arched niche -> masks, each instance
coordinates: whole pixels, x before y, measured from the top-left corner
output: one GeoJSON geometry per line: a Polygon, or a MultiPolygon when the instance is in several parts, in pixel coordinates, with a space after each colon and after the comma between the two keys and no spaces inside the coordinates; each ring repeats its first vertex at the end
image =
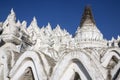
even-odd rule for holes
{"type": "Polygon", "coordinates": [[[89,53],[87,53],[86,51],[78,50],[74,51],[76,50],[72,51],[65,53],[65,54],[61,59],[59,62],[58,61],[55,67],[54,67],[52,75],[50,79],[51,80],[70,80],[72,76],[72,74],[73,76],[75,72],[79,73],[81,80],[97,80],[95,79],[100,80],[104,80],[104,78],[102,74],[101,74],[99,69],[97,67],[94,61],[90,58],[89,53]],[[97,75],[96,73],[97,71],[97,75]],[[66,76],[68,77],[65,77],[66,76]]]}
{"type": "Polygon", "coordinates": [[[59,80],[92,80],[88,72],[80,61],[76,59],[73,59],[71,62],[64,71],[64,72],[61,76],[59,80]]]}
{"type": "Polygon", "coordinates": [[[19,80],[35,80],[32,69],[29,67],[24,71],[24,73],[20,78],[19,80]]]}
{"type": "Polygon", "coordinates": [[[76,72],[75,71],[74,79],[72,80],[81,80],[81,79],[78,73],[76,72]]]}
{"type": "Polygon", "coordinates": [[[106,51],[101,59],[101,60],[103,67],[107,68],[108,70],[107,74],[108,72],[107,76],[107,79],[117,80],[117,78],[118,78],[120,74],[119,75],[120,71],[120,50],[117,48],[112,48],[110,49],[109,49],[106,51]]]}
{"type": "Polygon", "coordinates": [[[20,80],[21,76],[23,76],[25,71],[29,68],[30,68],[30,71],[31,69],[33,76],[34,74],[34,80],[47,80],[47,78],[44,68],[42,64],[42,62],[40,58],[42,58],[39,56],[41,55],[37,53],[32,51],[26,51],[26,52],[22,54],[16,62],[16,63],[11,70],[9,75],[10,79],[11,80],[20,80]]]}

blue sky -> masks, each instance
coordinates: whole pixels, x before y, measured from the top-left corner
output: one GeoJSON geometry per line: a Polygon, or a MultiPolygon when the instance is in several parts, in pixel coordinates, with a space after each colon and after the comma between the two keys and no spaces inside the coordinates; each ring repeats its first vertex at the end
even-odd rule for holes
{"type": "Polygon", "coordinates": [[[17,20],[19,19],[22,23],[23,20],[25,20],[28,22],[28,26],[32,20],[32,18],[35,16],[37,18],[38,24],[41,28],[44,24],[45,27],[49,21],[50,22],[53,29],[58,23],[63,29],[65,28],[69,33],[74,35],[77,28],[79,26],[83,11],[85,6],[87,5],[91,5],[94,18],[96,22],[97,26],[103,34],[105,39],[111,39],[111,38],[113,35],[116,39],[118,34],[119,36],[120,34],[120,0],[0,0],[0,22],[3,22],[7,17],[10,12],[11,8],[13,8],[16,14],[17,20]]]}

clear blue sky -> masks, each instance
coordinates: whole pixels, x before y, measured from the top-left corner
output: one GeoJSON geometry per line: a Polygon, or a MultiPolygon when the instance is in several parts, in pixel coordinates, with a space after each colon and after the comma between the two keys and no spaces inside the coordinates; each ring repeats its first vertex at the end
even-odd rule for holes
{"type": "Polygon", "coordinates": [[[11,8],[13,8],[16,14],[17,20],[19,19],[22,23],[23,20],[25,20],[28,22],[28,26],[32,20],[32,18],[35,16],[37,18],[38,24],[41,28],[44,24],[45,27],[49,21],[50,22],[53,29],[58,23],[61,27],[61,28],[65,28],[69,33],[74,35],[74,34],[76,30],[79,25],[80,21],[85,5],[91,5],[95,20],[98,27],[100,29],[104,36],[104,38],[111,39],[112,36],[117,37],[117,35],[120,35],[120,0],[0,0],[0,22],[4,21],[7,17],[10,12],[11,8]]]}

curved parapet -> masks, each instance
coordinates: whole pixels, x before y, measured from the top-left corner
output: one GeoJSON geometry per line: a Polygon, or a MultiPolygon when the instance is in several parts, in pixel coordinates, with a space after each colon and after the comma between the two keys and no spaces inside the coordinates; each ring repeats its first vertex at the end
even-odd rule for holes
{"type": "Polygon", "coordinates": [[[111,76],[112,80],[116,80],[119,74],[120,70],[120,49],[118,48],[110,48],[106,50],[103,54],[102,59],[101,57],[101,62],[102,66],[106,68],[106,70],[107,68],[109,72],[107,73],[111,76]]]}
{"type": "Polygon", "coordinates": [[[25,51],[27,52],[23,53],[17,61],[16,63],[11,70],[9,75],[10,79],[11,80],[19,80],[19,79],[24,73],[25,69],[29,68],[30,67],[32,69],[33,75],[35,79],[36,80],[47,80],[47,76],[45,72],[45,70],[43,66],[43,64],[41,60],[42,60],[40,56],[41,55],[37,53],[32,51],[25,51]]]}
{"type": "Polygon", "coordinates": [[[67,53],[63,57],[56,65],[53,71],[51,78],[51,80],[69,80],[73,78],[74,73],[75,73],[77,72],[82,80],[104,80],[104,77],[102,75],[94,62],[89,56],[87,52],[79,50],[74,50],[76,51],[71,51],[67,53]],[[98,72],[97,74],[95,73],[98,72]]]}
{"type": "Polygon", "coordinates": [[[101,59],[102,65],[105,67],[107,67],[109,63],[109,61],[113,58],[111,57],[116,57],[119,61],[120,59],[120,49],[116,48],[111,48],[106,51],[101,59]]]}

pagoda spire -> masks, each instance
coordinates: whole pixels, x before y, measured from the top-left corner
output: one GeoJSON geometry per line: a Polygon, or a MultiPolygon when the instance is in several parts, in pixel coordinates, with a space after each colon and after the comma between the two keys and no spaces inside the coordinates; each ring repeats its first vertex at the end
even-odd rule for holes
{"type": "Polygon", "coordinates": [[[92,14],[92,10],[90,6],[86,6],[84,10],[84,12],[82,16],[81,22],[80,23],[80,27],[82,27],[85,22],[88,21],[90,23],[96,24],[95,23],[95,22],[94,18],[92,14]]]}

